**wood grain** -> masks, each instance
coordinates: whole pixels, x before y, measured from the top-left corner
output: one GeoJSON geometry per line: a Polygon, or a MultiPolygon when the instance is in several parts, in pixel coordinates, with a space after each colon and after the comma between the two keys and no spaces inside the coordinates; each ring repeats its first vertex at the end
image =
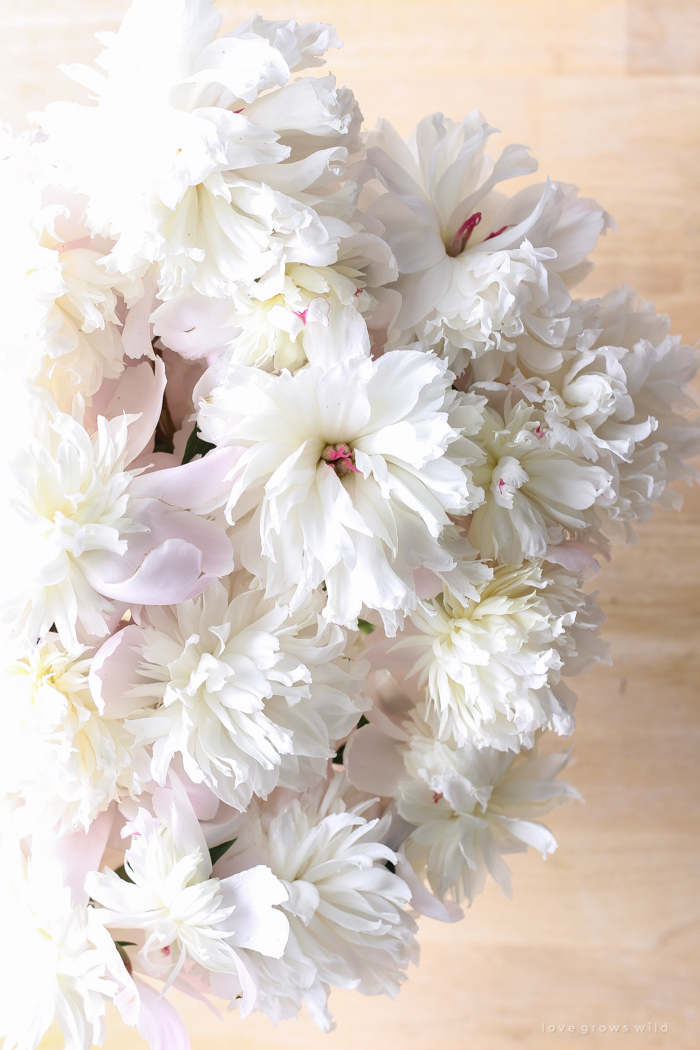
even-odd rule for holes
{"type": "MultiPolygon", "coordinates": [[[[219,1021],[198,1004],[177,1000],[190,1026],[194,1050],[294,1048],[338,1050],[466,1050],[625,1045],[693,1050],[700,1044],[697,977],[700,967],[698,712],[700,592],[700,495],[692,492],[681,514],[658,513],[641,531],[637,548],[617,550],[599,582],[615,664],[578,681],[580,700],[572,780],[587,800],[550,818],[561,847],[545,864],[535,854],[513,859],[515,898],[509,903],[493,885],[456,927],[422,923],[420,966],[395,1002],[335,992],[332,999],[339,1029],[324,1038],[307,1018],[275,1028],[265,1017],[219,1021]],[[598,1026],[648,1024],[652,1032],[599,1033],[598,1026]],[[542,1031],[542,1025],[577,1025],[576,1033],[542,1031]],[[580,1025],[597,1026],[584,1037],[580,1025]]],[[[621,227],[602,241],[595,255],[597,268],[581,292],[596,295],[625,280],[667,312],[689,342],[700,337],[700,4],[695,0],[481,0],[367,0],[271,1],[261,11],[267,17],[333,20],[347,45],[331,58],[330,69],[354,88],[370,125],[381,112],[405,132],[423,115],[438,108],[455,117],[477,106],[503,131],[503,140],[532,145],[543,173],[576,183],[607,206],[621,227]]],[[[0,16],[0,115],[21,126],[24,113],[58,97],[81,98],[81,91],[56,72],[57,62],[89,61],[95,53],[94,31],[117,26],[124,0],[3,0],[0,16]]],[[[108,1050],[130,1050],[145,1044],[111,1016],[108,1050]]],[[[221,2],[228,27],[254,13],[253,4],[221,2]]],[[[41,1044],[46,1050],[63,1044],[54,1031],[41,1044]]]]}

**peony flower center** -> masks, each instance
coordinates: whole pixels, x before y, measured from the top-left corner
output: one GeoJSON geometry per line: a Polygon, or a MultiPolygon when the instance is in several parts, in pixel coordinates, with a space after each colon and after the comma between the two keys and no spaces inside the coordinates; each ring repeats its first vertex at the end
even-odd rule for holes
{"type": "Polygon", "coordinates": [[[479,212],[475,212],[462,224],[450,242],[447,246],[447,254],[453,257],[460,255],[466,246],[473,231],[481,221],[483,215],[479,212]]]}
{"type": "MultiPolygon", "coordinates": [[[[465,220],[452,239],[446,246],[447,254],[452,257],[458,257],[465,249],[473,231],[480,223],[482,219],[482,212],[475,212],[465,220]]],[[[512,224],[507,224],[500,228],[489,233],[482,243],[492,239],[509,229],[512,224]]]]}
{"type": "Polygon", "coordinates": [[[511,456],[506,455],[501,458],[493,472],[490,488],[496,503],[502,507],[513,509],[515,493],[529,480],[529,476],[518,460],[511,456]]]}
{"type": "Polygon", "coordinates": [[[327,445],[321,456],[321,460],[333,468],[337,476],[341,478],[353,472],[357,473],[361,473],[355,465],[354,452],[345,444],[341,443],[336,445],[327,445]]]}

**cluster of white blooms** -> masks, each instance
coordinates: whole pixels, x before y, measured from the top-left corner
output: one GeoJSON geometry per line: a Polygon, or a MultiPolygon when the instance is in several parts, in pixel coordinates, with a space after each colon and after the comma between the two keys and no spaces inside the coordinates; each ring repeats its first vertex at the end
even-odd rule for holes
{"type": "Polygon", "coordinates": [[[386,121],[367,134],[353,92],[314,70],[339,42],[331,25],[250,19],[223,37],[211,0],[134,0],[118,32],[100,34],[99,67],[66,70],[92,93],[88,104],[52,103],[24,136],[0,127],[1,365],[6,397],[0,670],[4,719],[0,753],[0,1032],[7,1050],[34,1050],[56,1020],[70,1050],[102,1045],[107,1002],[156,1049],[188,1050],[188,1033],[164,994],[171,986],[282,1020],[306,1007],[321,1029],[331,1029],[330,988],[395,995],[417,955],[416,913],[452,923],[491,876],[510,894],[505,854],[534,847],[547,856],[557,845],[540,818],[578,793],[557,779],[569,753],[548,751],[543,736],[572,734],[576,697],[565,680],[609,659],[599,632],[603,616],[587,586],[611,540],[630,541],[655,504],[679,506],[671,481],[697,477],[686,463],[700,448],[687,387],[698,361],[655,312],[624,287],[599,300],[571,298],[611,217],[569,185],[547,181],[506,195],[501,184],[537,170],[525,146],[508,146],[494,162],[484,150],[494,130],[474,111],[459,124],[436,113],[423,119],[405,143],[386,121]]]}

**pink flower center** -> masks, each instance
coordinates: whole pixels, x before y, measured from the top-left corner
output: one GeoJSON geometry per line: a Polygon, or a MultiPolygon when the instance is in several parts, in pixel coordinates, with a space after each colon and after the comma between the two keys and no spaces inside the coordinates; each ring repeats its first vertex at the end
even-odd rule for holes
{"type": "MultiPolygon", "coordinates": [[[[473,231],[480,223],[482,219],[482,212],[475,212],[462,224],[447,247],[447,252],[451,257],[455,257],[461,254],[465,249],[473,231]]],[[[512,224],[502,226],[499,230],[492,231],[485,239],[483,243],[498,236],[506,230],[509,229],[512,224]]]]}
{"type": "Polygon", "coordinates": [[[167,946],[162,949],[162,955],[167,957],[171,954],[171,950],[169,946],[167,946]]]}
{"type": "Polygon", "coordinates": [[[449,255],[453,257],[460,255],[465,248],[470,237],[473,231],[481,221],[483,215],[479,212],[475,212],[461,225],[447,249],[449,255]]]}
{"type": "Polygon", "coordinates": [[[361,473],[355,465],[354,458],[354,453],[346,444],[338,444],[336,445],[328,445],[324,450],[322,454],[321,459],[334,469],[337,476],[341,478],[353,472],[357,473],[361,473]]]}
{"type": "Polygon", "coordinates": [[[435,791],[433,791],[433,803],[436,804],[443,798],[443,794],[439,792],[435,791]]]}

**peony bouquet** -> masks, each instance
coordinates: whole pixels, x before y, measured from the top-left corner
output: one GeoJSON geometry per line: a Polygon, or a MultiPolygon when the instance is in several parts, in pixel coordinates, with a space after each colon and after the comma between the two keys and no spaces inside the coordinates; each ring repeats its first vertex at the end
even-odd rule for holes
{"type": "Polygon", "coordinates": [[[91,95],[85,105],[55,102],[30,118],[38,130],[0,138],[2,377],[5,392],[1,755],[0,1028],[7,1050],[33,1050],[56,1019],[71,1050],[102,1044],[107,1001],[158,1050],[184,1050],[190,1043],[167,989],[284,1020],[305,1007],[322,1030],[331,1029],[330,987],[394,996],[417,956],[416,915],[456,922],[490,877],[511,894],[506,855],[532,847],[546,857],[557,845],[541,818],[579,795],[558,779],[569,754],[541,741],[573,732],[575,697],[566,680],[609,658],[599,632],[603,617],[586,585],[614,540],[629,542],[654,505],[679,507],[669,481],[698,477],[684,462],[700,448],[687,388],[698,362],[651,307],[624,286],[597,300],[573,299],[571,289],[590,271],[588,256],[613,219],[569,183],[525,181],[538,168],[525,146],[508,144],[494,160],[486,151],[495,129],[475,110],[458,123],[438,113],[423,118],[405,142],[385,120],[368,133],[352,92],[314,69],[339,42],[331,25],[251,19],[224,36],[210,0],[135,0],[118,33],[102,33],[98,68],[65,68],[91,95]]]}

